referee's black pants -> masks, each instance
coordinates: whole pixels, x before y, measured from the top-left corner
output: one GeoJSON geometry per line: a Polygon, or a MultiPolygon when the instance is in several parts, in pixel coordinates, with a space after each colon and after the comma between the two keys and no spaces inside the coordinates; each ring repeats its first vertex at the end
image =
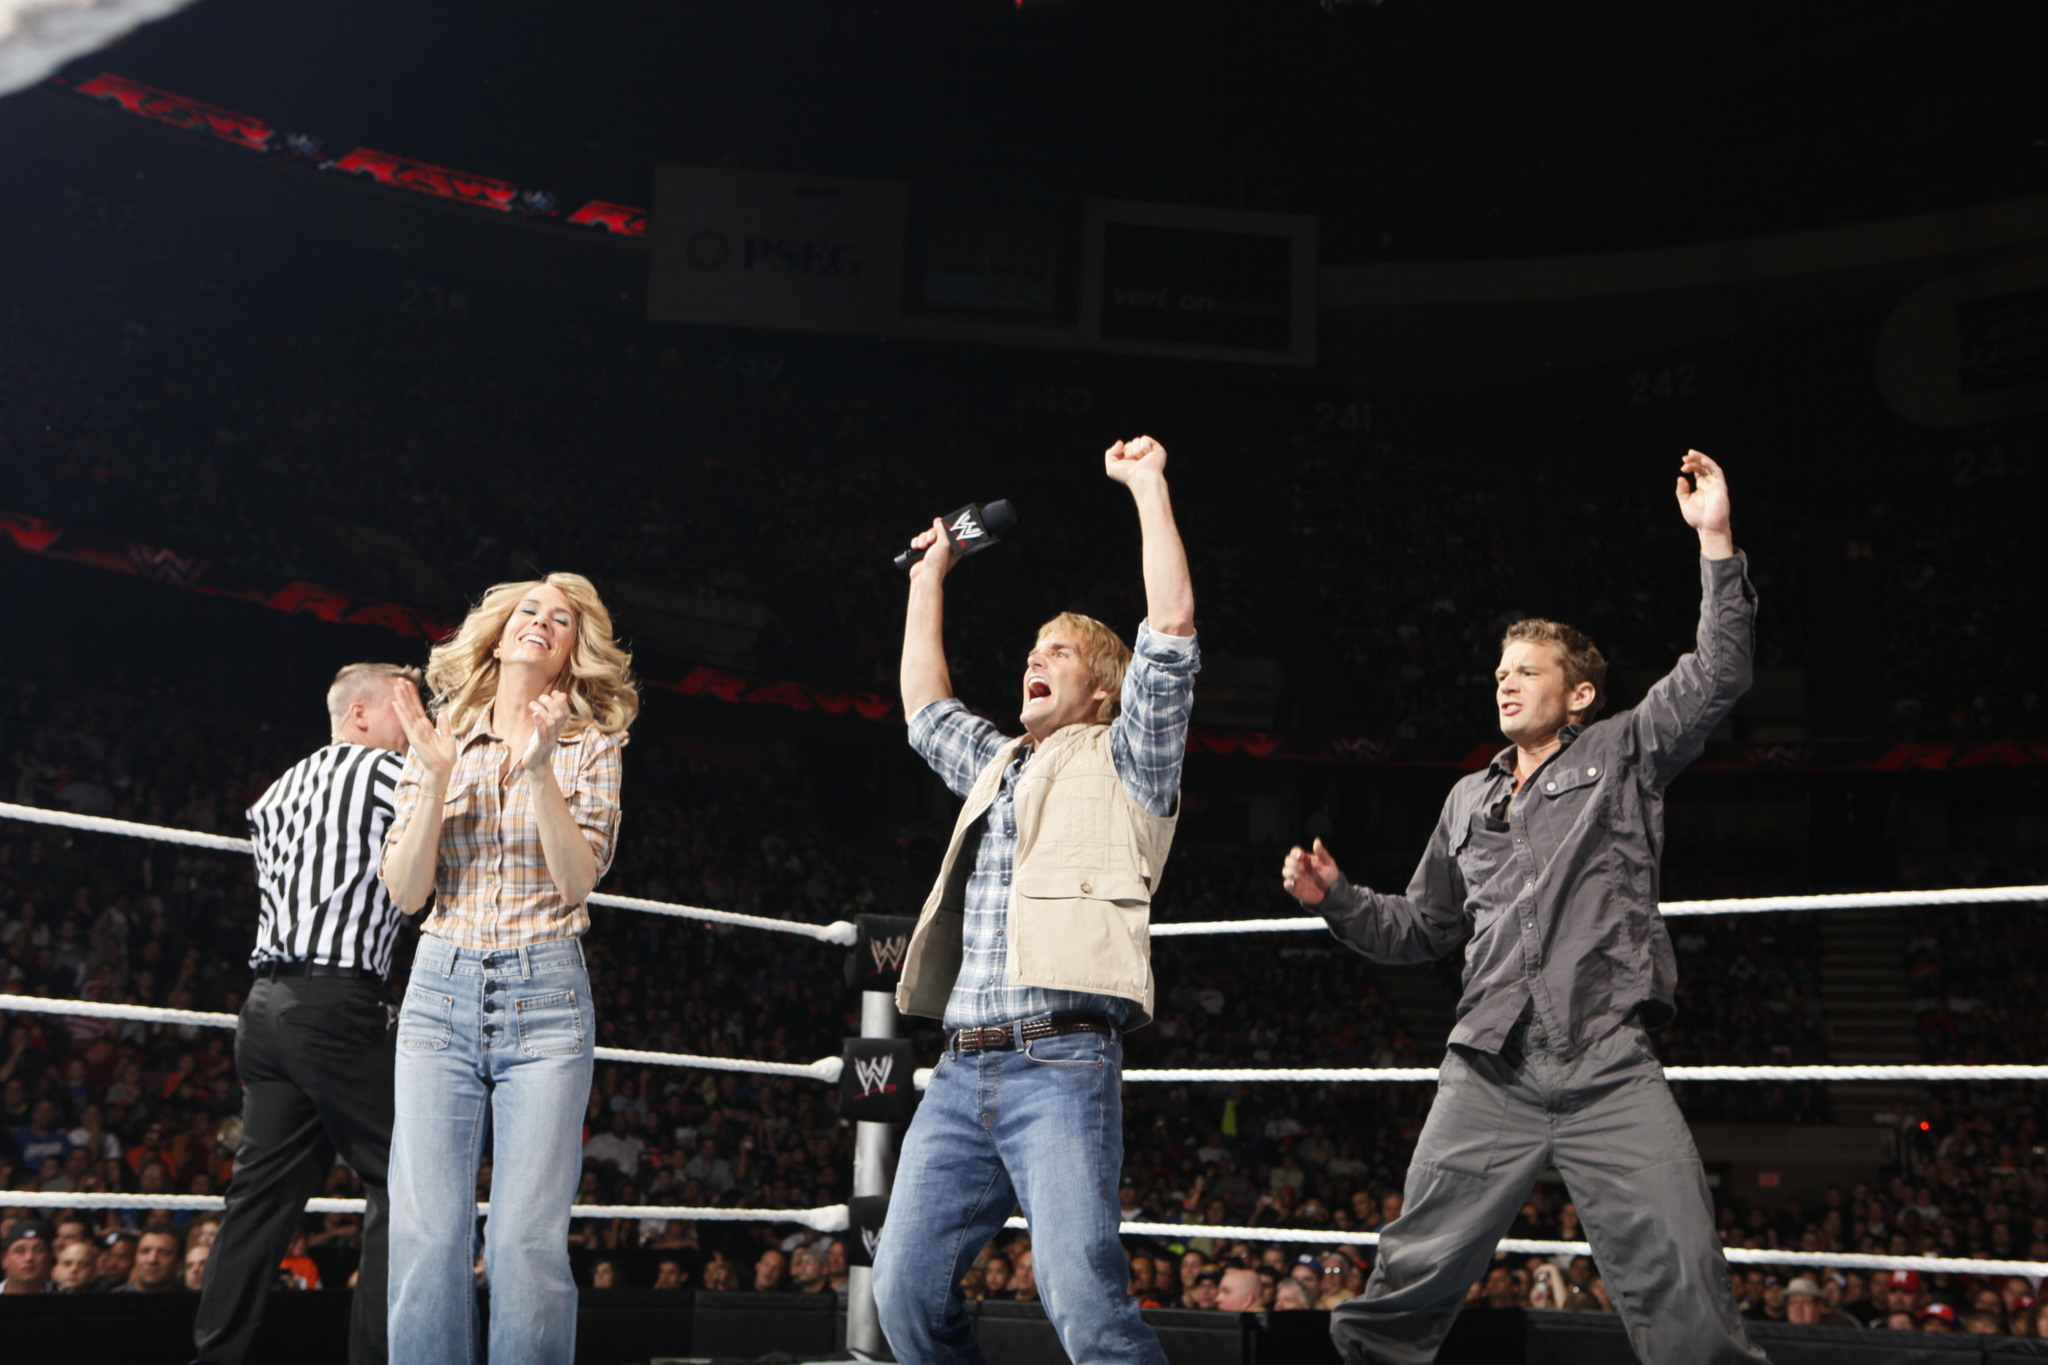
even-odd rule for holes
{"type": "Polygon", "coordinates": [[[244,1093],[243,1140],[225,1197],[226,1211],[208,1261],[195,1329],[198,1359],[206,1365],[240,1365],[248,1351],[307,1198],[318,1196],[337,1153],[362,1178],[367,1198],[361,1262],[352,1306],[351,1365],[383,1365],[387,1358],[388,1160],[393,1121],[394,1039],[384,991],[367,978],[280,977],[256,980],[239,1019],[235,1056],[244,1093]]]}

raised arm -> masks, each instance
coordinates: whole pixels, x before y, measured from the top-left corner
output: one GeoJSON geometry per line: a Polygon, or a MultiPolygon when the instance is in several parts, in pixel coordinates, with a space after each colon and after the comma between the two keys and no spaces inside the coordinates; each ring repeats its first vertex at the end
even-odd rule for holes
{"type": "Polygon", "coordinates": [[[1675,489],[1682,517],[1698,534],[1701,555],[1702,601],[1694,651],[1681,657],[1669,673],[1653,685],[1628,718],[1637,754],[1658,786],[1667,784],[1702,752],[1710,734],[1752,684],[1756,596],[1731,536],[1729,483],[1719,465],[1699,451],[1687,451],[1675,489]]]}
{"type": "Polygon", "coordinates": [[[1164,447],[1147,435],[1116,443],[1105,452],[1105,473],[1131,490],[1139,515],[1142,543],[1142,561],[1147,603],[1147,618],[1156,632],[1179,637],[1192,636],[1195,629],[1193,589],[1184,548],[1173,514],[1165,476],[1167,453],[1164,447]]]}
{"type": "MultiPolygon", "coordinates": [[[[903,649],[900,667],[900,686],[904,717],[907,721],[928,705],[953,695],[943,639],[943,581],[956,556],[942,550],[927,554],[911,567],[903,649]]],[[[934,518],[934,523],[911,541],[912,548],[928,550],[946,544],[943,520],[934,518]]]]}

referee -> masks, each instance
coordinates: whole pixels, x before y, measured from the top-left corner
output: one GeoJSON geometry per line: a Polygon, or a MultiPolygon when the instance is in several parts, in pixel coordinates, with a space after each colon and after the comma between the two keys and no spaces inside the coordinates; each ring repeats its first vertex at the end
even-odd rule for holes
{"type": "Polygon", "coordinates": [[[201,1365],[238,1365],[247,1355],[306,1200],[318,1193],[337,1153],[364,1181],[368,1208],[352,1312],[350,1365],[381,1365],[387,1358],[387,1166],[393,1119],[393,1040],[384,984],[402,920],[377,875],[378,857],[393,816],[392,794],[409,743],[393,709],[392,678],[422,679],[418,668],[362,662],[341,669],[327,692],[333,740],[282,774],[248,812],[261,905],[251,963],[256,977],[238,1023],[235,1058],[244,1093],[242,1141],[226,1196],[226,1211],[207,1265],[194,1335],[201,1365]]]}

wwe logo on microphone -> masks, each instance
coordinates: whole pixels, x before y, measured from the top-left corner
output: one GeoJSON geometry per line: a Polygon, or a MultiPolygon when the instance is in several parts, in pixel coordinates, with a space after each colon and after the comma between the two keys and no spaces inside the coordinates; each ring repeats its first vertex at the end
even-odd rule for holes
{"type": "Polygon", "coordinates": [[[971,507],[962,510],[948,528],[948,533],[957,544],[983,538],[987,533],[975,516],[975,509],[971,507]]]}
{"type": "Polygon", "coordinates": [[[907,935],[871,938],[869,946],[875,972],[900,970],[907,947],[907,935]]]}
{"type": "Polygon", "coordinates": [[[898,1088],[890,1083],[894,1058],[890,1054],[868,1059],[854,1058],[854,1065],[858,1082],[860,1086],[859,1098],[866,1099],[880,1094],[891,1093],[898,1088]]]}

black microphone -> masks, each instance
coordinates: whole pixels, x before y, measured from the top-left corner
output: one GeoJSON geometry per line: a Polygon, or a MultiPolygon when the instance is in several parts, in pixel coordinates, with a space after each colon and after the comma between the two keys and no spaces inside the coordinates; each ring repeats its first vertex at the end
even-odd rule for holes
{"type": "MultiPolygon", "coordinates": [[[[953,553],[960,556],[970,555],[986,548],[1014,530],[1018,523],[1016,513],[1008,500],[998,500],[985,505],[969,504],[944,517],[947,538],[953,553]]],[[[906,572],[928,553],[923,549],[908,549],[894,558],[895,566],[906,572]]]]}

